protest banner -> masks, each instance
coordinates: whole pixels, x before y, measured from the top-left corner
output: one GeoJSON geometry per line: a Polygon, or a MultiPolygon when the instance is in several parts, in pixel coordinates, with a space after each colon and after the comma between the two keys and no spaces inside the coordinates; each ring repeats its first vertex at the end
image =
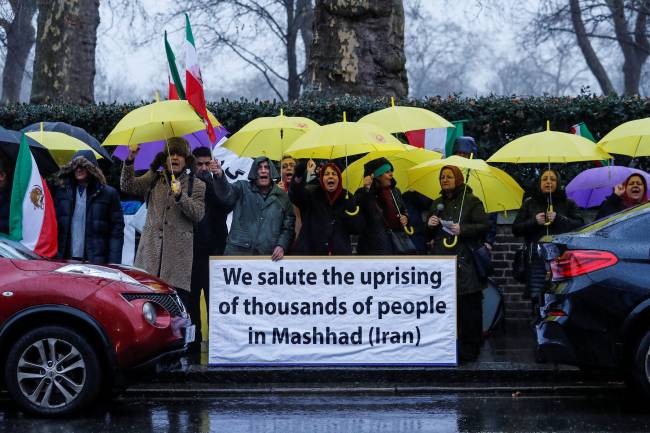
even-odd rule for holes
{"type": "Polygon", "coordinates": [[[457,361],[456,341],[457,337],[456,258],[424,256],[356,257],[290,257],[274,263],[268,257],[212,257],[210,264],[210,308],[209,363],[221,365],[294,364],[344,364],[455,365],[457,361]]]}

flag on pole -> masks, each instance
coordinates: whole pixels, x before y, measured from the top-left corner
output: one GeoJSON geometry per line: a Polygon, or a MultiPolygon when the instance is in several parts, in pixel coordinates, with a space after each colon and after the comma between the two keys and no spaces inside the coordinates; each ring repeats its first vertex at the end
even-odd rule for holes
{"type": "MultiPolygon", "coordinates": [[[[584,121],[570,127],[570,133],[584,137],[595,143],[596,141],[584,121]]],[[[599,161],[595,161],[595,165],[599,167],[602,166],[608,166],[612,163],[608,160],[603,160],[599,161]]]]}
{"type": "Polygon", "coordinates": [[[410,145],[421,148],[438,152],[442,154],[444,158],[452,155],[455,141],[456,138],[464,134],[464,130],[463,123],[466,121],[453,121],[455,128],[434,128],[411,131],[405,133],[408,141],[410,145]]]}
{"type": "Polygon", "coordinates": [[[185,92],[177,68],[175,56],[171,47],[167,39],[167,33],[165,30],[164,37],[165,47],[168,63],[168,76],[169,88],[168,99],[185,99],[185,92]]]}
{"type": "Polygon", "coordinates": [[[203,118],[206,125],[206,129],[211,143],[216,143],[216,138],[213,126],[208,116],[207,111],[202,79],[194,40],[188,15],[185,13],[186,21],[186,41],[185,45],[186,51],[186,93],[187,99],[197,113],[203,118]]]}
{"type": "Polygon", "coordinates": [[[56,255],[58,247],[58,237],[56,216],[52,197],[46,183],[41,176],[29,147],[24,133],[21,140],[17,158],[10,202],[9,237],[14,240],[21,242],[24,246],[38,254],[50,258],[56,255]]]}

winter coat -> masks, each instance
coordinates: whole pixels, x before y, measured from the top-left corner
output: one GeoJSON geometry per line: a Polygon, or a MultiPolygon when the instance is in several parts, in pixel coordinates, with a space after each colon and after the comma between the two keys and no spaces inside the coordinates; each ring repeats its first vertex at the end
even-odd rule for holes
{"type": "MultiPolygon", "coordinates": [[[[269,160],[265,157],[258,157],[252,164],[247,181],[242,180],[229,184],[225,176],[215,177],[214,182],[214,190],[219,203],[233,210],[233,216],[231,228],[227,239],[224,255],[271,255],[276,246],[281,246],[287,254],[294,238],[294,230],[295,218],[292,205],[286,192],[273,183],[266,197],[260,191],[257,185],[257,167],[262,161],[269,160]]],[[[277,178],[277,170],[270,162],[271,178],[277,178]]]]}
{"type": "Polygon", "coordinates": [[[613,193],[605,199],[602,204],[601,204],[596,216],[596,220],[603,218],[626,209],[623,198],[613,193]]]}
{"type": "Polygon", "coordinates": [[[58,173],[55,181],[54,200],[58,229],[58,250],[57,257],[66,259],[71,257],[71,232],[75,229],[72,224],[76,201],[79,196],[77,191],[78,187],[74,174],[74,168],[79,164],[86,168],[89,178],[85,196],[86,200],[84,259],[92,263],[100,264],[113,263],[120,263],[121,259],[124,235],[124,220],[118,191],[107,184],[104,176],[98,167],[84,159],[78,159],[63,166],[58,173]]]}
{"type": "Polygon", "coordinates": [[[350,235],[356,232],[356,226],[357,216],[350,216],[344,210],[354,210],[353,199],[346,199],[347,191],[343,190],[334,203],[330,205],[325,191],[318,185],[307,185],[303,182],[298,183],[292,180],[289,191],[290,200],[299,208],[302,218],[302,227],[298,237],[298,241],[293,252],[299,255],[348,255],[352,254],[350,235]]]}
{"type": "Polygon", "coordinates": [[[9,234],[9,225],[10,203],[10,191],[8,188],[6,191],[0,190],[0,233],[9,234]]]}
{"type": "Polygon", "coordinates": [[[556,191],[552,197],[553,208],[557,215],[553,223],[548,226],[540,225],[536,222],[535,217],[538,213],[546,212],[548,206],[549,196],[538,190],[529,197],[525,199],[512,225],[512,231],[515,236],[524,238],[527,248],[526,288],[524,294],[525,298],[531,296],[536,298],[545,284],[546,268],[543,260],[537,253],[537,243],[540,238],[548,234],[559,234],[571,231],[585,223],[578,212],[576,204],[566,197],[565,191],[556,191]]]}
{"type": "Polygon", "coordinates": [[[194,253],[202,257],[207,257],[213,255],[222,255],[224,250],[228,231],[226,221],[229,210],[219,203],[214,191],[214,180],[208,171],[201,173],[197,173],[195,176],[206,184],[205,201],[205,211],[203,219],[194,226],[194,253]]]}
{"type": "Polygon", "coordinates": [[[193,257],[194,224],[198,223],[204,216],[205,183],[197,179],[193,180],[191,197],[187,194],[191,175],[185,170],[175,179],[181,183],[181,194],[178,200],[174,197],[166,173],[149,170],[143,176],[135,177],[133,164],[125,163],[122,168],[121,181],[121,188],[124,192],[135,195],[148,202],[147,216],[136,254],[135,265],[164,280],[174,287],[189,291],[191,286],[191,273],[193,257]]]}
{"type": "Polygon", "coordinates": [[[433,201],[427,221],[434,214],[442,220],[451,221],[460,225],[460,231],[455,247],[448,248],[443,244],[446,238],[448,244],[453,242],[454,236],[444,231],[441,225],[432,228],[428,227],[429,236],[433,241],[432,252],[436,255],[457,255],[457,291],[459,295],[475,293],[483,290],[484,285],[477,273],[472,251],[482,245],[490,227],[489,217],[485,212],[483,204],[472,192],[472,188],[463,184],[454,189],[450,195],[442,195],[433,201]],[[439,204],[445,205],[442,210],[438,210],[439,204]]]}
{"type": "MultiPolygon", "coordinates": [[[[355,194],[354,198],[355,202],[359,207],[359,236],[357,252],[362,255],[389,255],[393,254],[393,249],[389,234],[385,216],[387,209],[384,201],[381,197],[381,191],[376,182],[374,182],[369,189],[363,188],[359,188],[355,194]]],[[[407,215],[406,207],[402,198],[401,192],[396,186],[396,181],[392,178],[391,190],[400,212],[404,215],[407,215]]]]}

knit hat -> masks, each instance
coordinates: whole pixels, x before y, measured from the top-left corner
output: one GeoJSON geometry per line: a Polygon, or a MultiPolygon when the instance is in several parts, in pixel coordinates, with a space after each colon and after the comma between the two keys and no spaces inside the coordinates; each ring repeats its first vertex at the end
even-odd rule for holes
{"type": "Polygon", "coordinates": [[[372,174],[376,177],[380,176],[385,173],[389,171],[395,171],[392,165],[385,157],[381,157],[370,161],[364,164],[364,177],[372,174]]]}
{"type": "Polygon", "coordinates": [[[478,147],[474,138],[470,136],[461,136],[456,138],[453,150],[454,154],[460,153],[469,154],[467,155],[473,154],[476,158],[478,150],[478,147]]]}

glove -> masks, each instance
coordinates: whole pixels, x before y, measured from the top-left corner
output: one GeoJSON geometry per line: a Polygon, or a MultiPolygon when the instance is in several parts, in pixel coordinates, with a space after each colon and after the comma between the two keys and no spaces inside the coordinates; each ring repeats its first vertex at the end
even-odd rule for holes
{"type": "Polygon", "coordinates": [[[161,151],[157,154],[156,155],[151,163],[150,168],[154,172],[158,170],[162,165],[164,170],[165,166],[167,157],[166,153],[161,151]]]}

